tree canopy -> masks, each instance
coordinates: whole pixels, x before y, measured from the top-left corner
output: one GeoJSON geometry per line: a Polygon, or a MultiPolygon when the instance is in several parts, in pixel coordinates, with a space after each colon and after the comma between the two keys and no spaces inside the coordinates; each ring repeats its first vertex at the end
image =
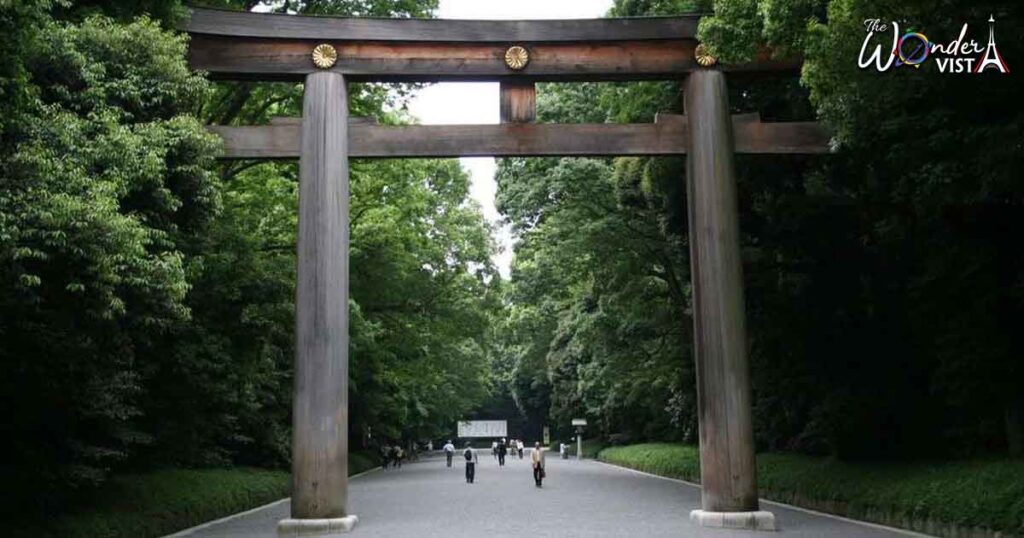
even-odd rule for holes
{"type": "MultiPolygon", "coordinates": [[[[1011,322],[1021,316],[1024,266],[1013,230],[1021,228],[1022,191],[1020,78],[992,73],[956,76],[938,73],[934,64],[884,73],[857,68],[858,53],[865,36],[864,19],[898,20],[945,44],[969,21],[972,37],[987,43],[989,14],[995,15],[1002,57],[1020,57],[1020,6],[1013,2],[892,3],[854,0],[718,0],[714,2],[619,0],[611,12],[619,17],[704,12],[699,35],[724,62],[742,62],[767,49],[778,57],[804,57],[800,79],[731,79],[730,99],[733,112],[759,112],[766,121],[823,120],[835,132],[835,153],[826,157],[740,156],[738,164],[748,325],[755,396],[755,428],[759,447],[856,457],[896,457],[1024,451],[1021,344],[1011,322]]],[[[696,440],[684,160],[622,158],[611,160],[505,160],[500,169],[499,205],[520,235],[502,344],[519,404],[536,417],[547,417],[567,433],[569,416],[587,416],[610,439],[696,440]]],[[[537,114],[548,121],[651,121],[656,111],[679,112],[681,86],[669,83],[542,85],[537,114]]]]}
{"type": "MultiPolygon", "coordinates": [[[[186,67],[186,37],[170,30],[182,9],[177,2],[32,2],[3,6],[0,24],[7,31],[2,60],[3,153],[0,162],[0,356],[0,398],[8,415],[1,429],[13,454],[3,462],[8,509],[57,507],[123,469],[234,464],[285,465],[289,459],[297,206],[296,163],[218,163],[219,140],[205,131],[204,123],[264,123],[274,116],[300,113],[302,89],[298,84],[212,83],[186,67]]],[[[405,442],[443,435],[490,394],[489,320],[501,306],[490,229],[469,194],[469,178],[454,160],[355,161],[351,175],[351,427],[355,449],[383,442],[405,442]]],[[[277,2],[271,7],[284,12],[389,16],[430,16],[434,2],[377,1],[277,2]]],[[[411,86],[355,85],[351,93],[352,113],[392,123],[410,121],[403,109],[411,86]]],[[[255,3],[223,2],[217,6],[245,10],[255,3]]]]}

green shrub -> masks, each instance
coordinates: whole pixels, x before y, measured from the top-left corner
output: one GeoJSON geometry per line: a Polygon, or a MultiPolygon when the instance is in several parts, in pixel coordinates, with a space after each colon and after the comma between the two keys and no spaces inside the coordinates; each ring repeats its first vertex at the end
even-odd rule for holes
{"type": "Polygon", "coordinates": [[[350,452],[349,457],[349,476],[362,473],[377,467],[380,465],[378,457],[373,453],[369,451],[364,451],[360,452],[350,452]]]}
{"type": "Polygon", "coordinates": [[[932,519],[967,527],[978,527],[1024,535],[1024,460],[979,460],[943,462],[885,463],[852,463],[829,459],[786,454],[763,454],[758,457],[758,481],[762,494],[777,500],[799,504],[805,499],[819,503],[823,501],[845,507],[844,514],[857,518],[869,518],[880,512],[921,520],[932,519]]]}
{"type": "Polygon", "coordinates": [[[15,528],[13,537],[110,538],[131,537],[135,538],[156,537],[264,504],[287,496],[290,489],[289,472],[246,468],[197,470],[168,469],[144,474],[116,476],[99,490],[93,503],[74,512],[62,515],[41,525],[28,525],[22,529],[15,528]]]}
{"type": "MultiPolygon", "coordinates": [[[[904,517],[916,520],[932,519],[966,527],[979,527],[1016,534],[1024,534],[1024,460],[983,460],[943,462],[885,463],[851,463],[829,458],[820,458],[791,454],[760,454],[758,458],[758,485],[761,495],[767,498],[860,519],[878,520],[880,514],[889,515],[886,524],[904,517]]],[[[655,474],[696,482],[700,480],[699,453],[697,447],[674,444],[642,444],[629,446],[605,448],[599,455],[599,460],[655,474]]]]}
{"type": "MultiPolygon", "coordinates": [[[[248,468],[227,468],[198,470],[172,469],[115,477],[99,490],[93,501],[73,512],[60,515],[45,522],[27,522],[13,524],[13,532],[4,535],[13,538],[140,538],[158,537],[262,505],[288,496],[291,486],[289,473],[285,471],[248,468]]],[[[354,475],[377,467],[376,457],[370,453],[352,452],[349,456],[349,474],[354,475]]]]}
{"type": "Polygon", "coordinates": [[[700,477],[699,454],[696,447],[675,444],[659,443],[650,443],[618,447],[610,447],[603,450],[599,453],[598,458],[603,461],[663,476],[698,482],[700,477]]]}

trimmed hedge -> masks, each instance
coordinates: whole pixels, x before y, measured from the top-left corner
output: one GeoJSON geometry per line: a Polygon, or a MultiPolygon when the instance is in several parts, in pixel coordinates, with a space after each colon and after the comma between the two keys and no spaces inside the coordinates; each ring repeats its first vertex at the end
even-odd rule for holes
{"type": "MultiPolygon", "coordinates": [[[[63,514],[44,523],[9,523],[10,533],[4,535],[17,538],[155,538],[278,500],[288,496],[290,489],[290,472],[250,468],[228,468],[224,469],[171,469],[115,477],[94,495],[94,500],[74,512],[63,514]]],[[[349,453],[349,473],[354,475],[379,466],[370,454],[349,453]]]]}
{"type": "Polygon", "coordinates": [[[606,448],[598,454],[598,460],[647,472],[653,474],[699,483],[700,479],[699,460],[699,453],[696,447],[684,445],[661,443],[641,444],[606,448]]]}
{"type": "MultiPolygon", "coordinates": [[[[917,522],[915,528],[930,522],[967,528],[981,528],[1024,536],[1024,460],[979,460],[943,462],[885,463],[856,463],[790,454],[759,454],[757,460],[759,489],[762,497],[855,518],[890,524],[917,522]]],[[[664,476],[699,482],[699,453],[696,447],[671,444],[643,444],[608,448],[599,453],[599,460],[664,476]]]]}

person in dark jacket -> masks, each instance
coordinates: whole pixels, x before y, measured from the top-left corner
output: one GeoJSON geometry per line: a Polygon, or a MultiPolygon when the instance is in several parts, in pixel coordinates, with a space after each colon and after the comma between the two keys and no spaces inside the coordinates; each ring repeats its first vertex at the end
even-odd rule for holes
{"type": "Polygon", "coordinates": [[[505,457],[507,453],[507,449],[506,440],[502,439],[497,448],[498,452],[498,456],[499,466],[504,466],[505,462],[505,457]]]}
{"type": "Polygon", "coordinates": [[[471,446],[468,441],[465,446],[465,450],[463,452],[463,456],[466,462],[466,471],[465,469],[466,482],[471,484],[474,483],[475,477],[475,465],[479,462],[477,453],[471,446]]]}

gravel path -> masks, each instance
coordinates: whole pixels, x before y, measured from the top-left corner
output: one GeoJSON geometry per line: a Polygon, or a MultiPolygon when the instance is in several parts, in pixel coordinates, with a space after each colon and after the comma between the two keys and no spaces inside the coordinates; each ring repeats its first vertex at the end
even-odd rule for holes
{"type": "MultiPolygon", "coordinates": [[[[475,484],[465,484],[462,464],[457,460],[451,469],[446,468],[443,460],[429,460],[394,471],[375,471],[356,478],[350,483],[350,510],[360,518],[352,537],[383,538],[479,538],[483,537],[634,538],[684,538],[783,537],[890,538],[922,535],[865,525],[770,504],[762,507],[775,513],[781,533],[759,533],[700,528],[689,523],[689,511],[699,506],[699,489],[693,486],[591,461],[560,460],[555,457],[548,457],[548,477],[542,490],[533,486],[528,454],[524,460],[510,460],[500,468],[490,455],[482,453],[475,484]]],[[[194,538],[275,538],[275,523],[288,515],[288,502],[281,502],[236,518],[173,535],[194,538]]]]}

